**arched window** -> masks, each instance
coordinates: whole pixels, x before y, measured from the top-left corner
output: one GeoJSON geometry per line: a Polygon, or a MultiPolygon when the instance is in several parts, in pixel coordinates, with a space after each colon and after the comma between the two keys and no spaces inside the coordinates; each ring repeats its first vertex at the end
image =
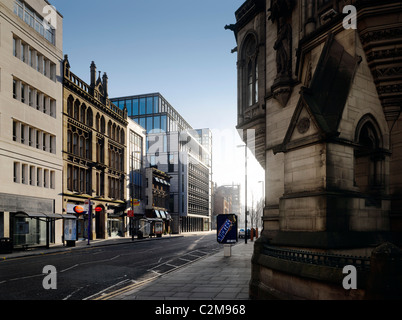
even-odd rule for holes
{"type": "Polygon", "coordinates": [[[93,127],[93,113],[91,108],[89,107],[88,106],[87,112],[86,119],[87,117],[86,121],[87,121],[86,123],[89,127],[93,127]]]}
{"type": "Polygon", "coordinates": [[[101,125],[101,133],[104,134],[105,134],[105,119],[103,115],[101,118],[101,123],[100,121],[101,125]]]}
{"type": "Polygon", "coordinates": [[[121,131],[121,135],[120,142],[121,144],[125,144],[125,132],[123,128],[121,131]]]}
{"type": "Polygon", "coordinates": [[[82,104],[81,109],[80,117],[80,121],[84,124],[86,123],[86,118],[85,120],[86,114],[86,108],[85,104],[82,104]]]}
{"type": "Polygon", "coordinates": [[[80,105],[80,104],[79,100],[76,100],[74,106],[74,112],[73,116],[75,120],[79,121],[80,105]]]}
{"type": "Polygon", "coordinates": [[[112,124],[110,120],[108,123],[108,125],[107,134],[109,138],[111,138],[112,130],[112,124]]]}
{"type": "Polygon", "coordinates": [[[96,130],[99,131],[100,131],[100,115],[101,114],[97,113],[95,122],[96,124],[96,130]]]}
{"type": "Polygon", "coordinates": [[[74,98],[71,96],[69,96],[67,100],[67,112],[68,116],[73,117],[73,110],[74,98]]]}
{"type": "Polygon", "coordinates": [[[259,76],[258,74],[259,70],[258,65],[258,50],[257,39],[254,34],[249,34],[246,38],[244,42],[241,54],[243,65],[243,77],[242,82],[244,107],[246,108],[251,106],[257,103],[259,99],[258,94],[258,80],[259,76]]]}
{"type": "Polygon", "coordinates": [[[360,121],[356,131],[356,140],[357,146],[355,150],[355,185],[359,188],[361,192],[371,194],[379,191],[384,188],[385,178],[385,152],[382,148],[382,134],[374,118],[369,115],[367,115],[360,121]]]}

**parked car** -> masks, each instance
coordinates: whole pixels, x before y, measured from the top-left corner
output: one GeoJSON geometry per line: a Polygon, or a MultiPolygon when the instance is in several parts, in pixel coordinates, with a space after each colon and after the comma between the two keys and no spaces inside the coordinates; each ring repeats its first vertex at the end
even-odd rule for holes
{"type": "MultiPolygon", "coordinates": [[[[244,230],[243,228],[239,230],[239,238],[245,238],[245,228],[244,230]]],[[[247,229],[247,236],[248,240],[250,237],[250,233],[251,235],[250,229],[247,229]]]]}

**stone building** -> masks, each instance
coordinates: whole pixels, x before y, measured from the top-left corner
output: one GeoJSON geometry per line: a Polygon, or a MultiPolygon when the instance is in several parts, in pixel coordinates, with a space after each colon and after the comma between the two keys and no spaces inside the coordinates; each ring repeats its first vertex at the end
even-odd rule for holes
{"type": "Polygon", "coordinates": [[[77,214],[77,238],[86,238],[90,228],[92,239],[106,239],[116,235],[125,236],[127,222],[122,218],[127,207],[126,201],[127,195],[127,181],[126,177],[127,169],[127,110],[121,110],[108,99],[108,78],[106,73],[97,77],[96,65],[93,61],[90,67],[90,85],[71,72],[67,54],[63,63],[63,129],[65,138],[63,142],[64,177],[63,190],[63,209],[70,214],[76,214],[73,210],[76,205],[84,205],[86,200],[91,199],[92,227],[88,228],[88,221],[87,214],[77,214]]]}
{"type": "Polygon", "coordinates": [[[1,0],[0,5],[0,182],[0,238],[10,238],[15,248],[23,247],[44,246],[62,243],[63,219],[68,216],[62,214],[62,139],[62,87],[60,67],[63,56],[63,16],[44,0],[1,0]]]}
{"type": "Polygon", "coordinates": [[[153,219],[157,219],[163,223],[163,233],[171,233],[171,227],[172,217],[169,212],[170,208],[170,184],[171,176],[164,172],[154,167],[149,167],[145,169],[146,184],[145,185],[145,215],[148,219],[148,221],[152,221],[153,219]]]}
{"type": "MultiPolygon", "coordinates": [[[[374,296],[385,297],[401,294],[400,275],[387,275],[387,279],[379,282],[375,262],[376,248],[386,241],[401,246],[402,216],[401,196],[402,170],[400,163],[402,155],[402,84],[401,1],[271,0],[247,0],[235,13],[236,23],[224,28],[234,31],[237,47],[233,50],[238,56],[238,129],[254,133],[255,138],[253,151],[266,172],[266,200],[263,219],[263,232],[255,247],[250,293],[253,298],[278,297],[289,299],[361,299],[374,296]],[[342,288],[342,268],[346,265],[355,265],[358,273],[358,289],[350,291],[342,288]],[[353,258],[345,259],[345,253],[353,258]]],[[[398,258],[394,261],[400,261],[400,250],[393,246],[398,258]]],[[[247,134],[242,137],[247,142],[247,134]]]]}

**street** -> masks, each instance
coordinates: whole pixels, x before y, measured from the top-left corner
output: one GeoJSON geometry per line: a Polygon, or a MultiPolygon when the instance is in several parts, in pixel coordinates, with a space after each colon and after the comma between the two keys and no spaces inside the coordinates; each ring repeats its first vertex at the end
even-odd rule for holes
{"type": "Polygon", "coordinates": [[[222,249],[216,240],[216,234],[212,233],[189,235],[182,237],[176,237],[160,240],[128,243],[110,246],[92,247],[38,256],[24,257],[16,259],[0,261],[0,300],[89,300],[96,299],[120,289],[131,285],[143,282],[154,277],[171,271],[209,254],[222,249]],[[53,266],[57,272],[56,289],[45,289],[43,285],[46,275],[43,270],[47,266],[53,266]]]}

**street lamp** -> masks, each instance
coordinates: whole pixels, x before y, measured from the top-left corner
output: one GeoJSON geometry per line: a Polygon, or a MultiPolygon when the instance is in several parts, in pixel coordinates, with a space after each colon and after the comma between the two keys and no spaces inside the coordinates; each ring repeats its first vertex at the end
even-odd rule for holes
{"type": "Polygon", "coordinates": [[[247,144],[243,145],[236,146],[239,147],[237,148],[244,147],[245,149],[245,244],[247,244],[247,183],[247,159],[248,155],[247,148],[247,144]]]}

